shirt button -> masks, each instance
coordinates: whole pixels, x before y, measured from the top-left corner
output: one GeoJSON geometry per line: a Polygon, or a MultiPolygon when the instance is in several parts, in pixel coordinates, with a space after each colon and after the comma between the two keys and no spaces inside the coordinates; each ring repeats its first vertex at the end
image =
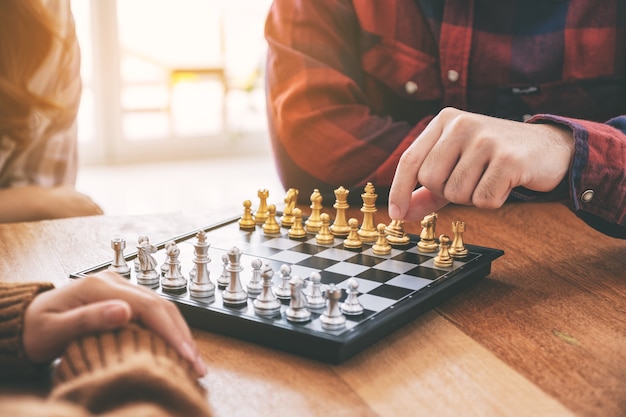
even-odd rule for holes
{"type": "Polygon", "coordinates": [[[409,94],[414,94],[418,89],[418,84],[413,81],[407,81],[405,84],[405,91],[409,94]]]}
{"type": "Polygon", "coordinates": [[[588,203],[593,199],[594,195],[594,191],[592,190],[587,190],[582,193],[580,198],[583,203],[588,203]]]}
{"type": "Polygon", "coordinates": [[[448,70],[447,76],[450,82],[456,82],[459,78],[459,74],[457,71],[453,70],[448,70]]]}

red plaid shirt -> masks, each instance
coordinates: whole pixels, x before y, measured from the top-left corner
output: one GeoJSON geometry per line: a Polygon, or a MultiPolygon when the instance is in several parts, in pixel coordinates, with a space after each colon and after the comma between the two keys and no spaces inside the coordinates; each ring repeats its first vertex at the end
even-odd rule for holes
{"type": "MultiPolygon", "coordinates": [[[[574,130],[575,154],[567,184],[571,206],[586,222],[608,234],[626,237],[626,4],[621,0],[536,1],[450,0],[275,0],[266,23],[266,36],[269,46],[267,66],[268,117],[274,152],[283,185],[303,190],[320,189],[329,199],[337,185],[359,189],[350,194],[359,195],[365,182],[373,181],[381,198],[392,180],[399,157],[438,111],[447,106],[509,119],[565,124],[574,130]]],[[[533,198],[529,192],[518,195],[533,198]]]]}

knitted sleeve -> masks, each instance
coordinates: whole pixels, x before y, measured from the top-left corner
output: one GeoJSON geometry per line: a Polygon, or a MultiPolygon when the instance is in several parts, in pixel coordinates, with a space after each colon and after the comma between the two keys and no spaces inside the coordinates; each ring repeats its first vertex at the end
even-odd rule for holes
{"type": "Polygon", "coordinates": [[[42,292],[53,288],[52,283],[0,283],[0,378],[11,376],[25,376],[33,373],[38,368],[30,362],[24,352],[22,338],[24,315],[26,309],[35,296],[42,292]]]}
{"type": "Polygon", "coordinates": [[[145,415],[168,416],[207,416],[211,415],[205,396],[205,392],[196,379],[192,366],[162,339],[150,331],[133,324],[118,330],[90,336],[77,340],[70,345],[56,368],[54,378],[54,386],[50,399],[54,401],[60,400],[73,403],[94,414],[141,416],[145,415]]]}

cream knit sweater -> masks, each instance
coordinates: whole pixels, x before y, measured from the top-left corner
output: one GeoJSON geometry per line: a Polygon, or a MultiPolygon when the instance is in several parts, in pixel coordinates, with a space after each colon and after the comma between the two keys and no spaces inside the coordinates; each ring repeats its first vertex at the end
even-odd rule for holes
{"type": "MultiPolygon", "coordinates": [[[[203,390],[195,379],[191,365],[186,361],[163,340],[151,332],[136,325],[131,325],[119,330],[88,336],[73,342],[55,367],[53,373],[53,387],[47,398],[31,397],[0,397],[0,416],[23,416],[130,416],[136,417],[151,416],[207,416],[211,415],[203,390]]],[[[36,369],[25,356],[21,340],[24,313],[31,300],[39,293],[53,288],[51,284],[43,283],[11,284],[0,283],[0,378],[8,380],[17,376],[33,375],[36,369]]]]}

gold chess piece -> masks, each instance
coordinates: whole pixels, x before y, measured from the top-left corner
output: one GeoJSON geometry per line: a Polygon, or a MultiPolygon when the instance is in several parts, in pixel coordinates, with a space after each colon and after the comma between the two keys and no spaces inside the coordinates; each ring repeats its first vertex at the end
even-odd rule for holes
{"type": "Polygon", "coordinates": [[[435,266],[445,268],[451,267],[453,264],[453,259],[449,252],[450,240],[448,236],[443,233],[439,238],[439,253],[435,256],[433,261],[435,266]]]}
{"type": "Polygon", "coordinates": [[[371,182],[368,182],[364,188],[364,192],[361,196],[363,200],[363,204],[361,211],[363,214],[363,222],[360,229],[358,230],[358,234],[362,242],[372,242],[376,241],[378,234],[374,222],[374,214],[377,210],[375,204],[377,197],[374,186],[371,182]]]}
{"type": "Polygon", "coordinates": [[[284,201],[285,205],[283,210],[283,214],[280,220],[281,227],[289,227],[294,223],[294,218],[293,211],[296,205],[299,192],[296,188],[289,188],[285,196],[284,201]]]}
{"type": "Polygon", "coordinates": [[[315,233],[319,231],[321,227],[322,222],[320,217],[322,208],[322,196],[318,189],[315,189],[310,198],[311,203],[310,207],[311,209],[311,213],[309,217],[305,223],[305,228],[307,232],[311,233],[315,233]]]}
{"type": "Polygon", "coordinates": [[[301,239],[306,237],[307,233],[303,226],[302,213],[301,209],[296,207],[293,212],[294,216],[294,222],[289,231],[288,232],[288,237],[295,239],[301,239]]]}
{"type": "Polygon", "coordinates": [[[243,215],[239,221],[239,227],[244,230],[251,229],[255,229],[256,225],[256,222],[252,214],[251,207],[252,204],[250,200],[245,200],[243,203],[244,211],[243,215]]]}
{"type": "Polygon", "coordinates": [[[336,201],[333,206],[336,210],[335,220],[334,221],[330,228],[331,232],[336,236],[347,236],[350,230],[349,226],[346,219],[346,211],[349,207],[349,204],[347,202],[349,191],[342,186],[341,186],[333,191],[336,197],[336,201]]]}
{"type": "Polygon", "coordinates": [[[385,227],[385,233],[387,237],[387,241],[393,246],[398,246],[407,245],[410,240],[409,236],[404,232],[402,220],[391,220],[390,224],[385,227]]]}
{"type": "Polygon", "coordinates": [[[276,219],[276,207],[273,203],[268,206],[268,215],[266,220],[262,227],[265,234],[271,235],[280,234],[280,226],[276,219]]]}
{"type": "Polygon", "coordinates": [[[257,210],[254,214],[255,222],[260,225],[264,224],[267,219],[268,215],[268,211],[267,200],[269,196],[269,191],[266,189],[261,189],[257,192],[260,202],[259,206],[257,210]]]}
{"type": "Polygon", "coordinates": [[[350,228],[349,233],[343,244],[345,248],[352,249],[357,249],[362,247],[362,242],[358,234],[358,228],[359,226],[357,218],[351,218],[347,221],[350,228]]]}
{"type": "Polygon", "coordinates": [[[438,246],[435,239],[436,222],[438,215],[434,212],[426,216],[425,216],[421,222],[422,230],[420,236],[420,240],[418,243],[418,250],[422,252],[429,253],[435,252],[437,250],[438,246]]]}
{"type": "Polygon", "coordinates": [[[381,223],[377,225],[378,237],[376,243],[372,246],[372,250],[374,254],[379,255],[387,255],[391,253],[392,248],[388,241],[387,242],[387,237],[385,233],[385,224],[381,223]]]}
{"type": "Polygon", "coordinates": [[[334,241],[334,236],[331,232],[330,227],[330,216],[326,213],[322,213],[320,216],[322,224],[320,230],[316,236],[316,243],[324,245],[332,244],[334,241]]]}
{"type": "Polygon", "coordinates": [[[465,231],[465,222],[458,220],[452,223],[452,228],[454,235],[450,249],[450,254],[455,258],[460,259],[466,257],[468,254],[468,250],[464,247],[463,235],[465,231]]]}

